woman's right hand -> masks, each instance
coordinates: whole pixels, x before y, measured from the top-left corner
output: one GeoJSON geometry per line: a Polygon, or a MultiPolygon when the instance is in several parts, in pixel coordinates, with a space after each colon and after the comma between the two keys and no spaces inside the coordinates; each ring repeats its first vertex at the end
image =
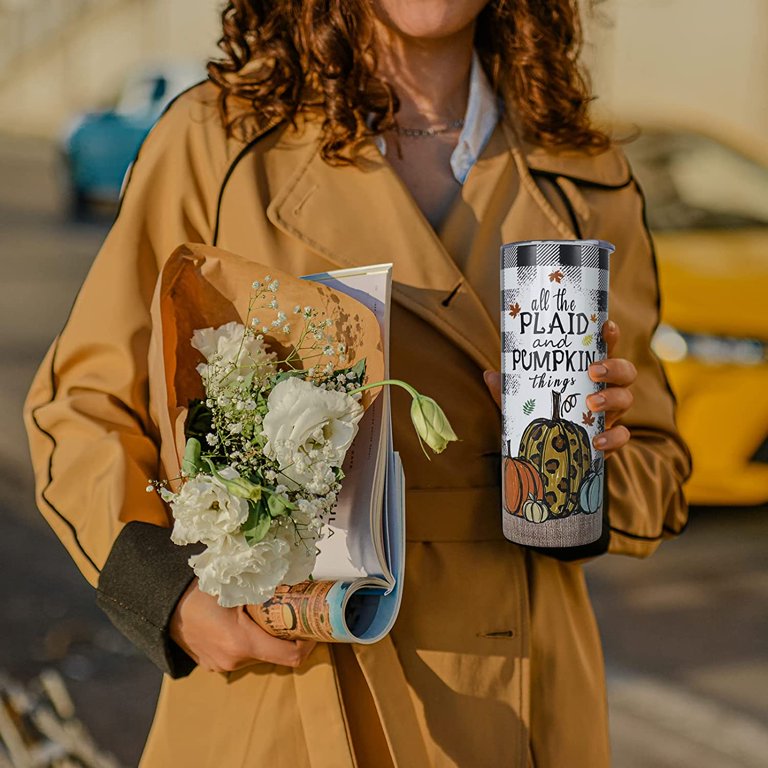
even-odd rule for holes
{"type": "Polygon", "coordinates": [[[178,603],[170,622],[170,637],[204,669],[219,672],[231,672],[258,662],[264,662],[298,668],[317,643],[307,640],[282,640],[271,635],[262,629],[251,619],[243,608],[225,608],[219,605],[216,598],[199,590],[197,579],[194,579],[178,603]]]}

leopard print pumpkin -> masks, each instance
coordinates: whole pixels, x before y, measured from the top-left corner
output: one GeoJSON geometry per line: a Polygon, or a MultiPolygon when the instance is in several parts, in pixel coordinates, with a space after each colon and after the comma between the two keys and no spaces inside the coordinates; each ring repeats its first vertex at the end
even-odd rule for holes
{"type": "Polygon", "coordinates": [[[536,419],[527,426],[521,438],[519,455],[529,461],[540,471],[544,484],[544,498],[553,517],[565,517],[579,510],[579,490],[583,479],[590,469],[592,457],[588,434],[582,426],[560,417],[560,393],[553,392],[553,414],[551,419],[536,419]]]}

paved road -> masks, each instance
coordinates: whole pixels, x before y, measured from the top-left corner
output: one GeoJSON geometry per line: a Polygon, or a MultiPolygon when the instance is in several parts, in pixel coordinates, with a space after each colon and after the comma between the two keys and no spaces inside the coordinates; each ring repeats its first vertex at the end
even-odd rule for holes
{"type": "MultiPolygon", "coordinates": [[[[31,483],[19,410],[29,380],[47,345],[62,324],[75,293],[106,230],[109,221],[76,226],[62,221],[54,181],[54,154],[48,145],[0,139],[0,354],[3,360],[0,384],[0,412],[5,417],[0,435],[0,560],[5,578],[0,579],[0,614],[7,631],[0,631],[0,668],[25,681],[47,666],[55,666],[65,674],[82,716],[102,747],[112,750],[127,765],[136,765],[159,684],[159,674],[114,631],[94,605],[91,592],[31,504],[31,483]]],[[[764,510],[697,512],[688,531],[679,541],[667,544],[648,562],[606,557],[588,566],[588,575],[604,640],[609,679],[612,731],[616,768],[761,768],[768,766],[768,582],[768,513],[764,510]]]]}
{"type": "Polygon", "coordinates": [[[0,631],[0,669],[25,682],[50,665],[64,673],[80,714],[103,747],[115,753],[126,766],[136,765],[148,728],[161,677],[115,630],[94,604],[92,592],[35,509],[31,494],[31,476],[20,410],[29,381],[46,348],[63,323],[76,292],[106,230],[109,221],[79,226],[66,225],[60,213],[55,183],[55,155],[49,146],[31,142],[10,141],[0,137],[0,354],[2,361],[0,384],[0,411],[3,415],[3,428],[0,432],[0,560],[3,577],[0,581],[0,614],[4,630],[0,631]]]}
{"type": "Polygon", "coordinates": [[[0,137],[0,355],[0,413],[4,416],[0,439],[0,615],[4,629],[0,631],[0,669],[25,682],[50,665],[63,672],[80,714],[102,747],[115,753],[127,767],[136,765],[143,740],[148,730],[161,675],[116,632],[95,605],[92,592],[34,507],[26,444],[20,410],[30,380],[50,341],[62,326],[76,292],[105,233],[109,220],[78,226],[67,225],[60,214],[55,182],[55,154],[50,146],[32,142],[10,141],[0,137]]]}
{"type": "Polygon", "coordinates": [[[768,764],[768,575],[768,510],[699,510],[694,512],[688,531],[676,541],[665,543],[651,559],[640,561],[616,557],[602,558],[586,568],[603,638],[609,675],[609,695],[617,767],[627,768],[765,768],[768,764]]]}

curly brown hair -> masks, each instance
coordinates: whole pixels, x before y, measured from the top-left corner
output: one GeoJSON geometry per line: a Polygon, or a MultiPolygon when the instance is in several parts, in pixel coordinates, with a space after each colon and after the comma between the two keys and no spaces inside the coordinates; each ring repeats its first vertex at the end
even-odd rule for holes
{"type": "MultiPolygon", "coordinates": [[[[223,35],[218,43],[225,57],[208,62],[209,77],[219,88],[219,111],[228,132],[249,139],[260,127],[280,121],[293,121],[301,110],[319,106],[324,112],[322,155],[329,163],[349,162],[360,139],[394,127],[399,103],[394,87],[376,74],[375,34],[370,0],[230,0],[222,11],[223,35]],[[232,100],[244,100],[248,109],[230,110],[232,100]]],[[[588,109],[591,98],[587,81],[577,62],[582,40],[578,0],[490,0],[477,19],[474,44],[492,87],[513,115],[525,140],[554,150],[571,147],[596,152],[609,146],[609,138],[590,124],[588,109]]]]}

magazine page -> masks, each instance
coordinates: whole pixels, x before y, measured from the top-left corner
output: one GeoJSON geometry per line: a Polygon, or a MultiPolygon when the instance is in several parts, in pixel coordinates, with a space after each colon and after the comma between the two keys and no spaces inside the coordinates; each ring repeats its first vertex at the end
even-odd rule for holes
{"type": "MultiPolygon", "coordinates": [[[[387,448],[387,428],[389,424],[389,388],[384,388],[359,423],[358,433],[345,459],[343,489],[333,513],[318,545],[319,552],[312,578],[319,580],[334,580],[384,576],[388,569],[383,561],[381,519],[387,448]]],[[[381,326],[384,345],[385,375],[388,375],[388,349],[389,307],[391,287],[391,265],[376,265],[308,276],[304,279],[321,282],[358,300],[373,312],[381,326]]]]}
{"type": "Polygon", "coordinates": [[[402,599],[405,559],[405,479],[399,454],[391,453],[386,486],[387,494],[385,519],[386,523],[385,531],[389,540],[391,556],[390,564],[391,574],[388,589],[383,593],[363,583],[358,593],[350,595],[345,613],[348,627],[358,643],[368,644],[376,642],[386,635],[392,628],[398,615],[402,599]],[[355,610],[350,612],[350,604],[355,610]]]}

